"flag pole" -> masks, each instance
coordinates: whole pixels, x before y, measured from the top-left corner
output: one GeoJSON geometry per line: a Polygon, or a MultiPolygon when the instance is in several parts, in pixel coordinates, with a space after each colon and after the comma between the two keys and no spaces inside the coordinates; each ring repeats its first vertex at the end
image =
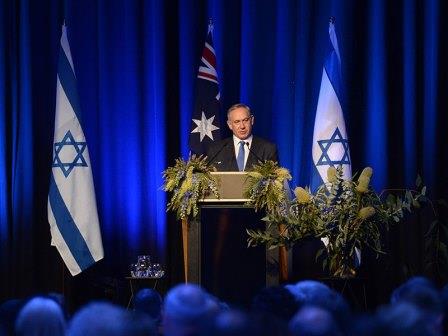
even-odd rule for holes
{"type": "Polygon", "coordinates": [[[212,18],[209,18],[208,31],[209,32],[213,32],[213,22],[212,18]]]}
{"type": "MultiPolygon", "coordinates": [[[[288,260],[287,251],[285,246],[280,246],[279,249],[279,273],[280,283],[286,282],[288,279],[288,260]]],[[[285,224],[279,224],[279,228],[278,229],[280,234],[282,234],[286,229],[285,224]]]]}
{"type": "Polygon", "coordinates": [[[188,283],[188,233],[188,221],[185,217],[182,220],[182,233],[183,251],[184,271],[185,283],[188,283]]]}

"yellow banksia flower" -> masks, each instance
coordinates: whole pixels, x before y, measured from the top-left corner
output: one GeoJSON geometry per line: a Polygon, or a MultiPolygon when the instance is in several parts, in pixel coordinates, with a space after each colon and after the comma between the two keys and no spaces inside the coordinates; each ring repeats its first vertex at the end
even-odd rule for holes
{"type": "Polygon", "coordinates": [[[277,168],[276,171],[277,176],[282,179],[286,179],[290,180],[291,178],[291,176],[289,170],[285,168],[279,167],[281,168],[277,168]]]}
{"type": "Polygon", "coordinates": [[[337,171],[335,167],[329,167],[327,171],[327,178],[329,183],[333,183],[337,181],[337,171]]]}
{"type": "Polygon", "coordinates": [[[367,207],[365,207],[361,208],[358,214],[358,217],[364,220],[369,218],[374,215],[376,211],[373,207],[369,206],[367,207]]]}
{"type": "Polygon", "coordinates": [[[368,190],[369,185],[371,177],[373,173],[373,171],[371,167],[367,167],[365,168],[364,168],[358,179],[358,184],[355,189],[360,193],[366,193],[368,190]]]}
{"type": "Polygon", "coordinates": [[[180,194],[185,194],[192,186],[192,179],[190,178],[186,178],[183,182],[180,188],[180,194]]]}
{"type": "Polygon", "coordinates": [[[194,168],[193,166],[192,166],[188,168],[186,175],[186,180],[190,180],[193,174],[194,168]]]}
{"type": "Polygon", "coordinates": [[[294,191],[297,201],[300,204],[305,204],[310,202],[311,201],[311,197],[307,190],[301,187],[297,187],[294,191]]]}

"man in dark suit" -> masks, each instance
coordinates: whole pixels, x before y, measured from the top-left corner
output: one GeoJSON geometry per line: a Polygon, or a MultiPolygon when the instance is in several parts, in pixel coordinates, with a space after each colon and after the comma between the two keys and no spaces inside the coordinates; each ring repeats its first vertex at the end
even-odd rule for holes
{"type": "Polygon", "coordinates": [[[273,161],[278,161],[278,157],[276,145],[269,142],[261,138],[252,135],[252,130],[254,122],[254,117],[251,113],[250,108],[244,104],[235,104],[228,109],[227,116],[227,122],[228,126],[233,133],[233,136],[216,142],[209,146],[207,153],[208,158],[218,171],[242,171],[249,170],[260,161],[272,160],[273,161]]]}

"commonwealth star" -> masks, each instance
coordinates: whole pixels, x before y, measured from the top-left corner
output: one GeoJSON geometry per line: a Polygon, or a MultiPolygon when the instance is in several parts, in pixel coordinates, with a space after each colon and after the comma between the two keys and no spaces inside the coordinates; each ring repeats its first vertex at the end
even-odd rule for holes
{"type": "Polygon", "coordinates": [[[214,115],[208,119],[206,117],[203,111],[202,110],[202,115],[201,120],[196,119],[192,119],[193,121],[197,126],[196,128],[191,131],[191,133],[199,133],[200,135],[200,141],[202,142],[205,136],[208,136],[211,140],[215,140],[213,138],[213,134],[212,132],[219,129],[220,128],[214,125],[213,124],[213,120],[214,122],[215,115],[214,115]]]}

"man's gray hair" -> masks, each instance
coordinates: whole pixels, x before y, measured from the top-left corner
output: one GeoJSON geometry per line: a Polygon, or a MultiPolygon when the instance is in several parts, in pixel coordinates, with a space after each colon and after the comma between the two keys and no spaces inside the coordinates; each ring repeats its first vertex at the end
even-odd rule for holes
{"type": "Polygon", "coordinates": [[[229,120],[229,116],[232,111],[239,108],[243,108],[247,110],[249,113],[249,115],[252,115],[250,107],[247,105],[242,103],[238,103],[233,105],[228,109],[227,113],[227,117],[229,120]]]}

